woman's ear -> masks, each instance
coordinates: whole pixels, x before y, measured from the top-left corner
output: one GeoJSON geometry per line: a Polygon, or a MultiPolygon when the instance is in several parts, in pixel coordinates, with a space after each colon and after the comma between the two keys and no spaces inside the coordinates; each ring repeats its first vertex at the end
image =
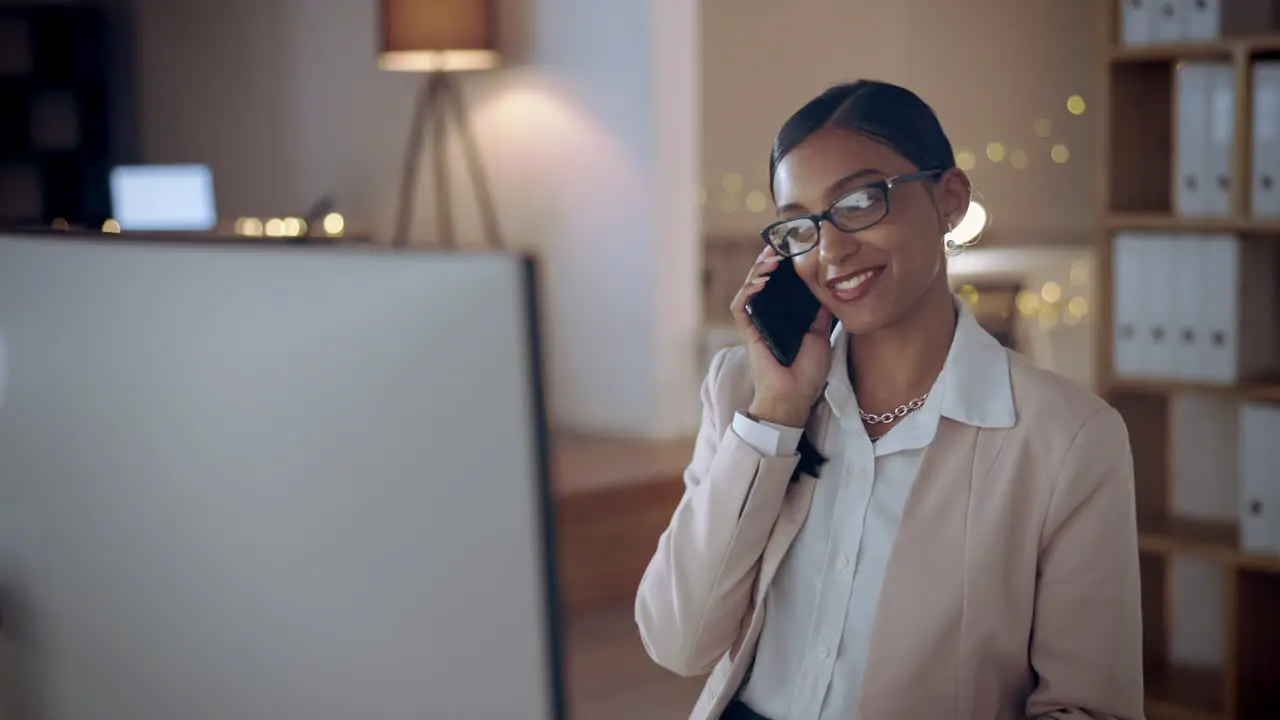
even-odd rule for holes
{"type": "Polygon", "coordinates": [[[939,206],[942,211],[946,224],[951,227],[958,225],[967,213],[971,199],[972,191],[972,183],[965,172],[957,168],[952,168],[943,175],[938,185],[939,199],[939,206]]]}

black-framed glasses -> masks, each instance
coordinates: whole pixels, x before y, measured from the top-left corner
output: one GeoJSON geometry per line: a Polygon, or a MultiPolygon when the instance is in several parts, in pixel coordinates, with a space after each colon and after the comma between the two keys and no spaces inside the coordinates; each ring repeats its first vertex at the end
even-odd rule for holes
{"type": "Polygon", "coordinates": [[[882,221],[890,213],[890,191],[897,185],[934,178],[945,172],[941,169],[931,169],[889,177],[857,187],[837,199],[822,213],[789,218],[773,223],[761,231],[762,238],[783,256],[794,257],[814,249],[819,242],[821,222],[827,221],[842,232],[851,233],[868,228],[882,221]]]}

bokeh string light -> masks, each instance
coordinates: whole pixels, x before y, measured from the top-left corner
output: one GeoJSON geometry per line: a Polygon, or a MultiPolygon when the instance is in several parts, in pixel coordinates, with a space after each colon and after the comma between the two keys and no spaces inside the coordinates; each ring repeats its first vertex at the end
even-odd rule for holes
{"type": "MultiPolygon", "coordinates": [[[[957,146],[955,153],[956,167],[967,172],[978,169],[980,157],[993,165],[1006,165],[1009,169],[1017,171],[1068,164],[1072,156],[1069,146],[1061,137],[1055,138],[1055,123],[1050,117],[1037,117],[1030,123],[1031,145],[1037,145],[1036,141],[1053,141],[1047,152],[1049,163],[1042,163],[1034,159],[1044,157],[1044,150],[1029,146],[1012,147],[1003,140],[989,140],[976,152],[968,146],[957,146]]],[[[749,182],[744,174],[733,170],[720,173],[714,194],[708,191],[708,184],[698,184],[695,189],[695,198],[697,205],[704,208],[709,205],[721,214],[734,214],[744,210],[753,214],[766,213],[772,205],[767,187],[768,181],[768,163],[759,163],[749,182]]],[[[970,238],[967,225],[963,233],[958,226],[952,237],[962,244],[970,244],[978,238],[989,222],[985,207],[980,203],[975,203],[983,224],[970,238]]],[[[1062,107],[1074,118],[1086,114],[1087,104],[1082,95],[1073,94],[1067,97],[1062,107]]],[[[967,216],[964,222],[971,222],[967,216]]]]}

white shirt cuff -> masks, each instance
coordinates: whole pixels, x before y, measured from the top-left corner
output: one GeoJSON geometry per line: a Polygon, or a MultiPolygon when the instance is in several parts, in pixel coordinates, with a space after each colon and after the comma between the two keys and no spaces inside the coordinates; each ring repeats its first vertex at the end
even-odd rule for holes
{"type": "Polygon", "coordinates": [[[771,457],[795,455],[804,429],[784,426],[754,420],[741,413],[736,413],[732,423],[732,429],[739,438],[762,455],[771,457]]]}

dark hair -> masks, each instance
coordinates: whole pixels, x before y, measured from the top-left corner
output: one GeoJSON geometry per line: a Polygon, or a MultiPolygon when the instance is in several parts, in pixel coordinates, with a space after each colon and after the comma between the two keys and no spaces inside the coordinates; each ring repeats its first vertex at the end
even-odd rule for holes
{"type": "Polygon", "coordinates": [[[792,151],[814,133],[829,126],[859,133],[882,143],[904,157],[920,170],[949,169],[955,166],[954,151],[933,109],[917,95],[903,87],[880,81],[861,80],[832,87],[808,102],[785,122],[775,138],[771,154],[769,175],[771,188],[778,164],[792,151]]]}
{"type": "MultiPolygon", "coordinates": [[[[954,150],[933,109],[917,95],[903,87],[880,81],[861,80],[832,87],[808,102],[785,122],[775,138],[771,154],[769,172],[771,194],[778,164],[792,151],[817,131],[829,126],[856,132],[884,144],[905,158],[920,170],[948,170],[955,167],[954,150]]],[[[791,480],[796,482],[802,473],[816,477],[827,460],[815,446],[807,430],[802,434],[798,450],[800,460],[791,480]]]]}

